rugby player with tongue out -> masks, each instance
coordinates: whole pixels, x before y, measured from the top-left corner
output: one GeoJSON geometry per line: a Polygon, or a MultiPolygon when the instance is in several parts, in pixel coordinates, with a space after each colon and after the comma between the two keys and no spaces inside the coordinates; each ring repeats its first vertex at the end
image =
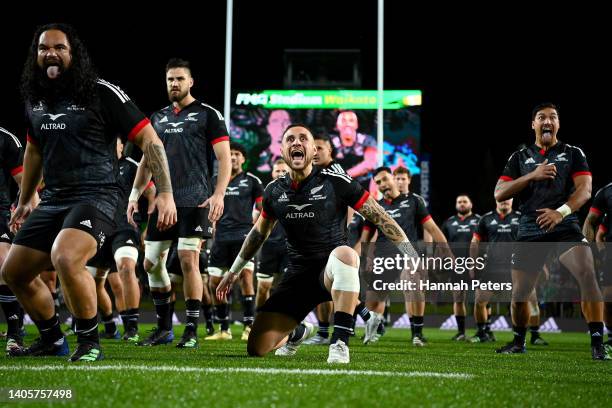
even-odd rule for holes
{"type": "Polygon", "coordinates": [[[71,57],[70,46],[66,37],[61,31],[55,30],[49,30],[42,34],[38,49],[37,60],[38,65],[43,69],[49,79],[54,80],[58,78],[71,64],[71,57]]]}

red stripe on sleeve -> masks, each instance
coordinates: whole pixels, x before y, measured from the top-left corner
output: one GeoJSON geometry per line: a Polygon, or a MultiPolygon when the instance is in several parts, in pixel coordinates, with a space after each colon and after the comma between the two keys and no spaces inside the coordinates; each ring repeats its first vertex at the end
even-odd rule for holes
{"type": "Polygon", "coordinates": [[[513,178],[508,176],[503,175],[499,177],[499,180],[506,181],[510,181],[514,180],[513,178]]]}
{"type": "Polygon", "coordinates": [[[211,141],[211,145],[215,145],[217,143],[225,141],[229,141],[230,140],[229,136],[220,136],[222,137],[215,138],[215,139],[211,141]]]}
{"type": "Polygon", "coordinates": [[[602,211],[595,207],[591,207],[589,211],[590,212],[591,212],[597,215],[597,216],[601,216],[602,215],[602,211]]]}
{"type": "Polygon", "coordinates": [[[363,230],[370,232],[374,231],[373,230],[369,225],[364,225],[363,228],[363,230]]]}
{"type": "Polygon", "coordinates": [[[482,240],[480,234],[479,234],[476,232],[474,232],[473,235],[473,237],[479,240],[480,241],[482,240]]]}
{"type": "Polygon", "coordinates": [[[255,200],[256,203],[261,203],[263,200],[263,196],[259,196],[261,197],[257,197],[255,200]]]}
{"type": "Polygon", "coordinates": [[[601,232],[606,233],[608,232],[608,230],[606,226],[602,224],[600,224],[599,229],[601,232]]]}
{"type": "Polygon", "coordinates": [[[422,219],[420,223],[423,224],[432,219],[432,216],[430,215],[428,215],[422,219]]]}
{"type": "Polygon", "coordinates": [[[13,176],[14,176],[21,173],[23,170],[23,166],[21,165],[17,167],[16,167],[10,171],[12,177],[13,176]]]}
{"type": "Polygon", "coordinates": [[[262,209],[261,214],[261,216],[265,218],[266,219],[270,220],[274,220],[275,218],[270,215],[266,213],[264,209],[262,209]]]}
{"type": "Polygon", "coordinates": [[[352,206],[354,210],[359,210],[368,198],[369,196],[369,192],[367,191],[365,191],[361,198],[358,200],[356,204],[352,206]]]}
{"type": "Polygon", "coordinates": [[[586,175],[590,176],[593,174],[589,171],[579,171],[581,172],[577,172],[573,173],[571,177],[574,178],[578,176],[586,175]]]}
{"type": "Polygon", "coordinates": [[[38,142],[34,139],[28,134],[27,134],[26,138],[27,142],[32,143],[36,145],[38,145],[38,142]]]}
{"type": "Polygon", "coordinates": [[[146,190],[154,186],[154,182],[151,180],[146,186],[144,190],[146,190]]]}
{"type": "Polygon", "coordinates": [[[150,123],[150,120],[147,118],[143,118],[139,123],[135,125],[129,133],[127,137],[129,141],[133,141],[133,140],[136,136],[144,127],[150,123]]]}

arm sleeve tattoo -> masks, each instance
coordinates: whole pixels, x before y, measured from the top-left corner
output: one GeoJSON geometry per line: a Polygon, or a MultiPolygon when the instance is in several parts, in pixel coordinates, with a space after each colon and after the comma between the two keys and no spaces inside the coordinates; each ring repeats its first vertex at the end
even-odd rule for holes
{"type": "Polygon", "coordinates": [[[153,143],[149,143],[144,150],[144,153],[147,159],[147,165],[155,180],[157,191],[161,193],[172,193],[172,189],[169,172],[169,167],[167,157],[165,152],[163,146],[153,143]]]}
{"type": "Polygon", "coordinates": [[[401,252],[410,256],[414,256],[418,257],[417,253],[402,229],[399,226],[385,211],[374,199],[369,197],[359,211],[365,218],[377,226],[379,230],[383,233],[393,242],[397,245],[401,252]]]}

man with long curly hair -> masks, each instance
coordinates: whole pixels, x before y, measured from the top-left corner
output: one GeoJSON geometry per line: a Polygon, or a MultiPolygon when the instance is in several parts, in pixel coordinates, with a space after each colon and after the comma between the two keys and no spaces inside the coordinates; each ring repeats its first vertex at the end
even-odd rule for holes
{"type": "Polygon", "coordinates": [[[41,337],[29,347],[11,350],[10,356],[68,355],[69,350],[55,313],[51,294],[38,275],[44,270],[55,269],[59,275],[67,302],[76,320],[77,347],[69,361],[94,361],[102,358],[99,341],[95,282],[85,268],[86,262],[95,255],[114,228],[113,218],[119,202],[118,169],[116,153],[116,135],[120,134],[141,148],[156,182],[158,193],[156,204],[159,213],[158,228],[169,228],[176,220],[176,212],[165,151],[161,142],[148,120],[120,88],[98,77],[85,48],[72,27],[62,24],[49,24],[39,28],[34,35],[22,76],[22,92],[27,111],[28,132],[20,199],[10,222],[11,228],[18,231],[12,247],[2,268],[2,275],[37,326],[41,337]],[[35,189],[44,175],[45,185],[40,204],[34,209],[35,189]]]}

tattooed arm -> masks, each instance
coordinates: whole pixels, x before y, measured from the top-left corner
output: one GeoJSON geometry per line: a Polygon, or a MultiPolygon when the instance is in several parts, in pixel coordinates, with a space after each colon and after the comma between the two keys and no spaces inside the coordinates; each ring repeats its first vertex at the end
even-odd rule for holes
{"type": "MultiPolygon", "coordinates": [[[[142,129],[135,137],[134,142],[143,152],[143,164],[147,164],[140,170],[144,172],[146,166],[146,170],[151,173],[155,181],[157,190],[159,194],[156,199],[156,207],[158,211],[158,218],[157,225],[158,229],[163,230],[168,229],[177,222],[176,207],[173,198],[167,157],[162,143],[152,126],[149,124],[142,129]]],[[[135,184],[139,180],[138,176],[135,184]]]]}
{"type": "Polygon", "coordinates": [[[396,244],[402,253],[412,256],[418,256],[418,255],[402,229],[371,196],[369,197],[358,211],[362,215],[368,220],[377,226],[380,231],[386,235],[388,239],[396,244]]]}
{"type": "Polygon", "coordinates": [[[223,301],[231,289],[232,285],[238,278],[242,270],[251,258],[252,259],[268,237],[276,224],[276,220],[268,219],[261,215],[247,236],[237,257],[234,261],[229,271],[224,277],[218,286],[216,292],[217,299],[223,301]]]}

